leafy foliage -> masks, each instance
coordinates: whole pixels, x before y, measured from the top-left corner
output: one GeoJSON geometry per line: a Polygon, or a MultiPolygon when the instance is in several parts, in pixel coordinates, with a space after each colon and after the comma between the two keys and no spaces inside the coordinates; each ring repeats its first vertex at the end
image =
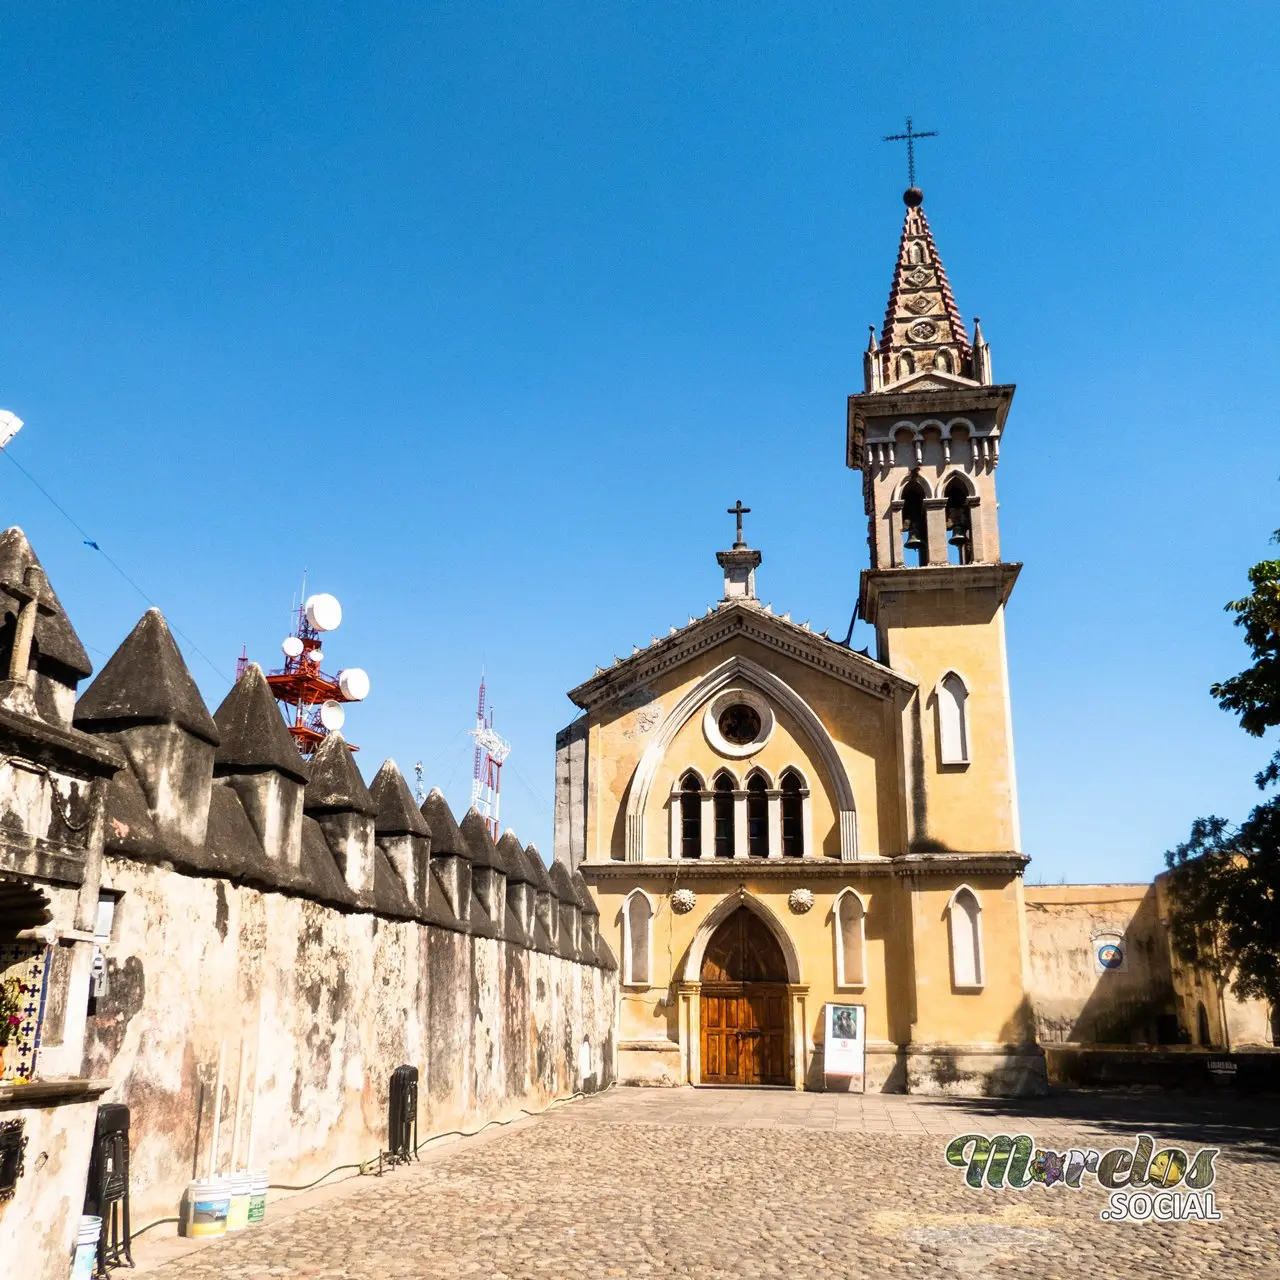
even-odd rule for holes
{"type": "MultiPolygon", "coordinates": [[[[1216,815],[1194,820],[1189,839],[1168,852],[1171,936],[1175,952],[1185,961],[1211,973],[1220,984],[1230,983],[1238,997],[1266,999],[1273,1007],[1280,1006],[1280,795],[1259,804],[1238,828],[1216,815]]],[[[1238,674],[1211,687],[1210,692],[1224,709],[1237,715],[1245,732],[1258,737],[1280,724],[1280,560],[1263,560],[1249,571],[1251,594],[1225,606],[1242,629],[1254,663],[1238,674]]],[[[1255,777],[1263,791],[1280,781],[1280,754],[1278,750],[1267,767],[1255,777]]]]}

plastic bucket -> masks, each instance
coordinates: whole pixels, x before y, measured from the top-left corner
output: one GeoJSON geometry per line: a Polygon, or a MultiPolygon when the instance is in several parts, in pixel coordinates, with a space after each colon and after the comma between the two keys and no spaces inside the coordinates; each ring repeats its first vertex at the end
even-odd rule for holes
{"type": "Polygon", "coordinates": [[[229,1233],[245,1230],[248,1224],[252,1187],[252,1175],[247,1171],[238,1171],[229,1177],[229,1204],[226,1229],[229,1233]]]}
{"type": "Polygon", "coordinates": [[[268,1182],[268,1175],[266,1170],[258,1170],[250,1173],[251,1187],[248,1210],[248,1226],[254,1226],[261,1225],[265,1219],[268,1182]]]}
{"type": "Polygon", "coordinates": [[[80,1218],[72,1269],[72,1280],[91,1280],[95,1269],[98,1244],[103,1220],[98,1216],[85,1215],[80,1218]]]}
{"type": "Polygon", "coordinates": [[[223,1177],[209,1180],[196,1180],[188,1185],[182,1218],[183,1234],[190,1237],[222,1236],[226,1232],[230,1198],[229,1181],[223,1177]]]}

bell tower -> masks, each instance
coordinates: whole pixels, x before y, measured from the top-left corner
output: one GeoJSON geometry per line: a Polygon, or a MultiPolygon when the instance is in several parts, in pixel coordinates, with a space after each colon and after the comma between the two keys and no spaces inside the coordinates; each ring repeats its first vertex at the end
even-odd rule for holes
{"type": "Polygon", "coordinates": [[[996,470],[1014,386],[993,383],[990,350],[976,319],[971,341],[959,311],[923,208],[923,192],[913,185],[903,195],[906,210],[883,327],[864,352],[864,390],[848,398],[846,465],[861,472],[864,504],[869,523],[870,567],[860,573],[860,615],[876,629],[878,659],[919,685],[903,722],[909,851],[1020,851],[1003,612],[1021,565],[1002,561],[996,499],[996,470]]]}

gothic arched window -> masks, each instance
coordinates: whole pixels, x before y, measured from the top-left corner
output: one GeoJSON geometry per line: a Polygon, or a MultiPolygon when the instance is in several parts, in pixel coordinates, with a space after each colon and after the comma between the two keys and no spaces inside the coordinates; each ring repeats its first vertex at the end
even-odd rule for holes
{"type": "Polygon", "coordinates": [[[833,918],[836,934],[837,986],[842,987],[861,987],[865,985],[865,907],[859,895],[851,888],[845,888],[837,898],[833,918]]]}
{"type": "Polygon", "coordinates": [[[908,252],[908,262],[911,264],[923,264],[925,260],[925,254],[923,242],[915,241],[910,246],[908,252]]]}
{"type": "Polygon", "coordinates": [[[902,522],[904,553],[904,562],[908,565],[924,565],[928,563],[928,553],[924,487],[917,479],[911,479],[902,489],[902,522]]]}
{"type": "Polygon", "coordinates": [[[787,770],[781,780],[781,805],[782,853],[786,856],[800,857],[805,855],[802,786],[799,776],[792,770],[787,770]]]}
{"type": "Polygon", "coordinates": [[[651,984],[651,969],[653,904],[645,892],[637,888],[625,899],[623,913],[623,944],[624,966],[623,980],[626,985],[645,986],[651,984]]]}
{"type": "Polygon", "coordinates": [[[981,925],[981,906],[976,894],[967,886],[962,885],[954,893],[948,906],[953,986],[960,990],[978,990],[984,985],[981,925]]]}
{"type": "Polygon", "coordinates": [[[757,773],[752,775],[747,784],[747,821],[748,855],[764,857],[769,854],[768,812],[768,800],[765,779],[757,773]]]}
{"type": "Polygon", "coordinates": [[[1198,1043],[1203,1046],[1209,1046],[1211,1042],[1210,1026],[1206,1008],[1201,1000],[1197,1005],[1197,1021],[1198,1043]]]}
{"type": "Polygon", "coordinates": [[[947,484],[944,494],[946,501],[945,516],[948,535],[948,560],[954,564],[968,564],[973,562],[972,516],[969,501],[969,491],[964,481],[957,476],[947,484]]]}
{"type": "Polygon", "coordinates": [[[732,858],[734,854],[734,782],[726,773],[722,773],[715,778],[713,802],[714,826],[714,856],[719,857],[732,858]]]}
{"type": "Polygon", "coordinates": [[[950,353],[947,349],[942,349],[935,353],[933,364],[934,369],[940,371],[950,373],[954,372],[953,361],[950,353]]]}
{"type": "Polygon", "coordinates": [[[962,678],[952,670],[945,674],[939,682],[936,691],[940,761],[944,765],[969,764],[969,736],[967,718],[967,708],[968,690],[962,678]]]}
{"type": "Polygon", "coordinates": [[[911,353],[903,351],[898,357],[897,366],[897,378],[901,379],[909,376],[915,372],[915,363],[914,358],[911,353]]]}
{"type": "Polygon", "coordinates": [[[702,803],[701,798],[702,786],[701,781],[695,773],[689,772],[682,779],[679,798],[680,814],[680,855],[686,858],[698,858],[701,854],[701,815],[702,803]]]}

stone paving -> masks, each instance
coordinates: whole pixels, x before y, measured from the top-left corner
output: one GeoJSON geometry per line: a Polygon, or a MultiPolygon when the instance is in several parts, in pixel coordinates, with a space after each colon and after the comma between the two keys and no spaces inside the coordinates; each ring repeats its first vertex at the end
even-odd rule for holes
{"type": "Polygon", "coordinates": [[[169,1280],[269,1277],[308,1279],[485,1276],[493,1280],[557,1277],[877,1277],[924,1276],[1061,1277],[1280,1276],[1280,1101],[1159,1094],[1085,1093],[1032,1101],[982,1101],[713,1089],[653,1090],[615,1089],[486,1140],[470,1140],[380,1180],[357,1179],[329,1200],[239,1238],[216,1242],[152,1272],[169,1280]],[[1107,1194],[1088,1176],[1082,1189],[969,1190],[941,1155],[947,1139],[964,1132],[1025,1132],[1053,1148],[1130,1146],[1145,1131],[1160,1145],[1218,1146],[1217,1222],[1101,1222],[1107,1194]]]}

